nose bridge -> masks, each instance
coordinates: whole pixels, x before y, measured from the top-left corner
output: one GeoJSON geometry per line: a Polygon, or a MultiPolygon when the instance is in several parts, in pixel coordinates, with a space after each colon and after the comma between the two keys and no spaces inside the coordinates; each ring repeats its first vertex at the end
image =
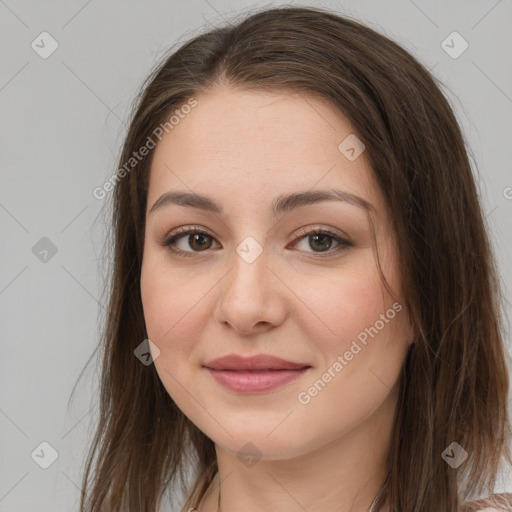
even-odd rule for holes
{"type": "Polygon", "coordinates": [[[254,300],[263,299],[267,292],[265,288],[268,286],[268,252],[253,236],[247,236],[236,248],[231,261],[233,266],[232,274],[229,280],[229,291],[249,302],[248,296],[254,300]]]}
{"type": "Polygon", "coordinates": [[[229,262],[231,269],[221,290],[217,311],[217,320],[228,323],[239,332],[248,332],[259,323],[276,324],[280,322],[280,316],[284,311],[277,291],[274,286],[276,279],[269,267],[271,263],[268,257],[270,253],[252,236],[248,236],[235,248],[229,262]]]}

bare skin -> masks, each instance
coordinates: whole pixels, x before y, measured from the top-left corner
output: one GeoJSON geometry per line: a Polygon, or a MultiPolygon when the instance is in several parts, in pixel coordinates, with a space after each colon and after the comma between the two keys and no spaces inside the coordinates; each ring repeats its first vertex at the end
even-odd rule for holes
{"type": "MultiPolygon", "coordinates": [[[[149,184],[141,291],[148,336],[160,351],[154,365],[166,390],[187,417],[215,442],[221,486],[221,512],[276,510],[283,512],[366,512],[384,482],[400,373],[413,335],[406,311],[386,290],[379,274],[367,211],[347,201],[324,201],[301,206],[273,218],[270,207],[277,196],[301,191],[340,190],[364,199],[374,207],[377,247],[382,269],[392,289],[400,298],[401,282],[397,263],[396,240],[384,201],[364,152],[352,162],[337,147],[353,130],[343,115],[326,101],[304,95],[234,90],[221,86],[197,97],[198,105],[155,147],[149,184]],[[203,364],[229,353],[251,355],[264,353],[312,366],[298,378],[272,390],[254,394],[236,392],[218,384],[203,364]],[[225,210],[223,214],[171,203],[151,211],[159,196],[170,191],[190,192],[210,196],[225,210]],[[180,228],[197,226],[207,237],[194,243],[193,235],[183,234],[173,245],[188,255],[177,254],[161,244],[180,228]],[[248,263],[236,249],[249,236],[263,249],[255,260],[248,263]],[[300,228],[329,230],[352,244],[344,247],[333,238],[318,240],[300,228]],[[256,449],[254,463],[249,464],[236,454],[248,443],[256,449]]],[[[217,512],[218,489],[216,478],[198,512],[217,512]]]]}

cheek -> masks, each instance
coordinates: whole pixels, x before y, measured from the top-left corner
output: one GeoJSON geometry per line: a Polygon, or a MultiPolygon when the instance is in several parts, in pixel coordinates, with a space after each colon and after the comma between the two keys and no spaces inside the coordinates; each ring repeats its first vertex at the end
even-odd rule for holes
{"type": "Polygon", "coordinates": [[[301,312],[297,311],[295,318],[301,323],[301,330],[308,334],[307,338],[318,345],[321,351],[330,357],[334,354],[342,353],[350,347],[351,341],[367,328],[373,325],[391,304],[391,300],[384,302],[385,296],[378,271],[370,258],[361,258],[357,265],[352,266],[322,274],[318,273],[295,283],[295,289],[299,298],[301,312]]]}
{"type": "MultiPolygon", "coordinates": [[[[350,421],[358,422],[382,403],[396,382],[406,354],[405,311],[403,305],[390,296],[382,283],[380,275],[372,259],[368,258],[359,265],[355,265],[345,272],[332,273],[329,280],[309,280],[307,287],[307,307],[316,314],[297,316],[301,322],[301,330],[307,333],[307,338],[315,344],[322,359],[312,378],[306,384],[299,399],[304,411],[317,412],[324,417],[326,431],[330,429],[332,435],[339,434],[340,422],[348,421],[345,427],[350,425],[350,421]],[[341,416],[331,411],[340,411],[341,416]]],[[[394,280],[387,277],[392,289],[396,289],[394,280]]],[[[306,421],[304,427],[311,427],[314,431],[315,426],[306,421]]]]}
{"type": "Polygon", "coordinates": [[[203,354],[201,341],[205,341],[205,328],[212,315],[215,297],[213,292],[222,274],[172,267],[168,263],[149,258],[143,264],[141,275],[141,294],[145,321],[148,338],[161,350],[159,356],[154,362],[156,370],[164,386],[169,394],[182,410],[189,411],[191,383],[197,381],[197,373],[201,367],[203,354]]]}
{"type": "Polygon", "coordinates": [[[203,321],[200,317],[201,296],[195,297],[190,301],[181,295],[171,292],[167,289],[158,285],[151,293],[144,305],[144,315],[148,337],[160,349],[160,357],[154,361],[157,370],[164,366],[173,373],[181,373],[185,368],[184,364],[190,365],[195,363],[192,356],[193,352],[199,341],[204,330],[203,321]]]}
{"type": "Polygon", "coordinates": [[[141,275],[141,294],[145,321],[148,338],[159,348],[160,354],[154,361],[155,368],[163,385],[180,409],[187,411],[190,407],[190,395],[186,390],[194,379],[195,364],[200,362],[195,360],[193,351],[201,336],[203,321],[199,318],[206,299],[205,290],[197,286],[193,279],[184,279],[176,269],[171,269],[163,265],[152,264],[149,257],[143,264],[141,275]]]}
{"type": "Polygon", "coordinates": [[[218,286],[226,269],[196,271],[182,267],[176,268],[149,258],[142,265],[141,290],[148,337],[161,349],[161,356],[155,360],[155,367],[166,390],[184,414],[211,438],[235,452],[250,436],[269,458],[278,454],[299,455],[322,445],[357,426],[386,399],[402,365],[404,353],[396,323],[404,312],[392,312],[397,314],[380,328],[379,317],[392,307],[394,300],[388,297],[375,264],[372,252],[360,252],[337,269],[309,265],[306,272],[299,273],[284,266],[279,275],[286,284],[279,293],[288,313],[282,328],[297,332],[314,357],[315,368],[311,376],[289,394],[284,394],[279,406],[266,405],[264,415],[260,409],[244,409],[227,401],[224,393],[211,386],[207,376],[199,372],[202,343],[208,343],[206,332],[216,333],[211,314],[220,298],[218,286]],[[293,421],[283,422],[283,403],[287,410],[294,410],[293,421]],[[215,411],[222,420],[222,427],[212,419],[211,411],[215,411]],[[256,412],[259,420],[247,423],[247,415],[256,412]],[[225,429],[234,433],[234,437],[226,435],[225,429]],[[366,335],[366,345],[360,340],[366,335]],[[345,362],[340,364],[339,355],[345,362]]]}
{"type": "Polygon", "coordinates": [[[191,339],[191,336],[198,325],[198,318],[202,311],[207,300],[205,294],[212,285],[207,273],[198,278],[196,273],[188,272],[179,268],[173,268],[165,261],[165,257],[150,250],[145,255],[141,271],[141,295],[146,326],[149,338],[157,344],[162,351],[171,341],[179,346],[181,340],[191,339]]]}
{"type": "Polygon", "coordinates": [[[202,410],[197,401],[190,398],[199,395],[194,388],[200,363],[199,359],[193,351],[201,337],[203,320],[199,318],[209,297],[204,295],[212,285],[207,273],[198,278],[198,272],[187,271],[185,267],[171,266],[164,252],[145,246],[141,272],[140,287],[144,318],[148,338],[157,346],[160,352],[158,357],[154,360],[154,367],[164,388],[181,411],[195,422],[201,415],[202,410]]]}

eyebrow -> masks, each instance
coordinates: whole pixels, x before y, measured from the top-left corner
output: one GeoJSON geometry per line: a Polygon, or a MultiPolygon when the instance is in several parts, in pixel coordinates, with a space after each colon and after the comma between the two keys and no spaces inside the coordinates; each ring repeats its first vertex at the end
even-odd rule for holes
{"type": "MultiPolygon", "coordinates": [[[[326,201],[342,201],[369,211],[375,211],[374,206],[363,198],[344,191],[332,189],[326,190],[294,192],[290,194],[278,196],[274,200],[271,207],[271,212],[274,217],[280,214],[289,212],[293,209],[326,201]]],[[[160,196],[150,209],[151,213],[165,206],[172,204],[200,209],[221,215],[223,215],[223,208],[211,197],[195,193],[183,192],[167,192],[160,196]]]]}

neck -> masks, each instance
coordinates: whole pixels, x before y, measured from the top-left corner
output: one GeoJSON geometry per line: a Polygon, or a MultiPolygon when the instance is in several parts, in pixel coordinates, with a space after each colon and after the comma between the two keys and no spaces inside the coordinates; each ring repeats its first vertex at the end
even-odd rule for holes
{"type": "Polygon", "coordinates": [[[374,504],[373,512],[384,512],[383,503],[386,497],[385,492],[374,502],[385,483],[388,473],[386,463],[393,421],[395,394],[391,393],[389,397],[374,414],[348,432],[331,440],[315,450],[306,452],[291,458],[274,460],[261,459],[249,467],[242,463],[236,454],[216,445],[218,472],[198,510],[200,512],[231,512],[237,510],[252,512],[275,509],[278,504],[281,512],[296,512],[301,509],[311,512],[337,511],[342,512],[368,512],[374,504]]]}

